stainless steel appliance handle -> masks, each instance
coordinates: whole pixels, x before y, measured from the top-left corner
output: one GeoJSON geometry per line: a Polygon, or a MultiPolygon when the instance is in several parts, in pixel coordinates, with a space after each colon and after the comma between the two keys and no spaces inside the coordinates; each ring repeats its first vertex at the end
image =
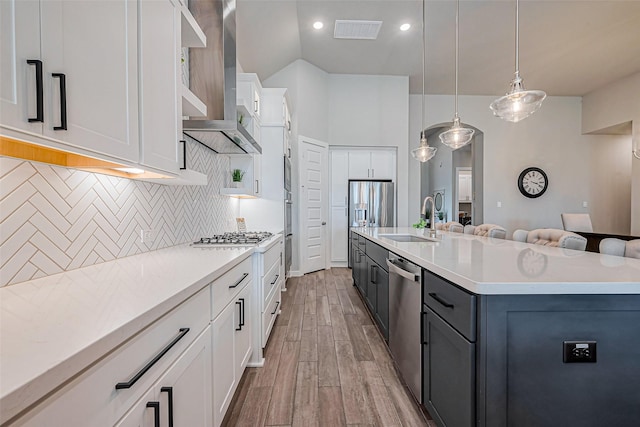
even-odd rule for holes
{"type": "Polygon", "coordinates": [[[389,268],[392,272],[412,281],[418,282],[420,278],[419,275],[414,274],[403,269],[399,267],[394,263],[391,260],[387,259],[386,262],[389,268]]]}

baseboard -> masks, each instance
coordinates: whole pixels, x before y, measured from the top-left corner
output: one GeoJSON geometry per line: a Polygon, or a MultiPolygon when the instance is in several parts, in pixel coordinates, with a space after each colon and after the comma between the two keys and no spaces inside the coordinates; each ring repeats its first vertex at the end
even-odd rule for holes
{"type": "Polygon", "coordinates": [[[348,262],[346,261],[342,262],[332,262],[331,265],[332,269],[333,267],[340,268],[347,268],[348,266],[348,262]]]}
{"type": "Polygon", "coordinates": [[[299,277],[303,276],[303,273],[299,272],[301,271],[296,271],[290,270],[289,275],[289,277],[299,277]]]}

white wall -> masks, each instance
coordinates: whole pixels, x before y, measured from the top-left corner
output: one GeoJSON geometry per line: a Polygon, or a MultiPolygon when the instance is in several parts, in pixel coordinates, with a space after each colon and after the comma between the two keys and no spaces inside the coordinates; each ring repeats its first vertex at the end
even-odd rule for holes
{"type": "MultiPolygon", "coordinates": [[[[300,268],[299,256],[300,252],[299,234],[296,230],[300,230],[299,221],[299,186],[298,151],[298,134],[328,143],[328,73],[303,60],[296,60],[264,81],[262,87],[281,88],[287,88],[291,104],[292,134],[291,138],[292,152],[292,197],[293,201],[292,226],[294,233],[292,241],[292,274],[297,274],[300,268]]],[[[269,166],[263,164],[263,171],[267,173],[269,166]]]]}
{"type": "MultiPolygon", "coordinates": [[[[593,133],[623,123],[632,121],[632,140],[631,144],[640,154],[640,72],[608,85],[592,92],[583,97],[582,116],[582,129],[584,133],[593,133]]],[[[640,235],[640,160],[632,158],[630,215],[631,221],[630,231],[632,235],[640,235]]]]}
{"type": "MultiPolygon", "coordinates": [[[[482,96],[462,96],[459,100],[459,111],[463,121],[484,131],[484,222],[500,224],[511,232],[518,228],[528,229],[549,227],[562,228],[560,212],[590,212],[591,208],[581,206],[585,200],[590,207],[600,203],[602,190],[599,181],[592,182],[592,169],[597,167],[599,176],[612,176],[624,171],[624,165],[609,163],[595,155],[604,142],[619,139],[619,137],[581,135],[581,97],[549,97],[540,110],[532,116],[517,124],[506,122],[494,117],[488,107],[494,97],[482,96]],[[543,196],[537,199],[528,199],[520,194],[517,187],[517,179],[520,172],[528,166],[540,166],[549,176],[549,188],[543,196]],[[497,208],[497,201],[502,202],[502,208],[497,208]]],[[[451,120],[454,108],[452,96],[433,95],[426,98],[426,126],[451,120]]],[[[415,217],[419,214],[419,164],[415,160],[410,163],[410,216],[415,217]]],[[[611,225],[614,210],[625,203],[623,194],[607,208],[598,205],[594,226],[597,231],[611,231],[604,228],[611,225]],[[601,223],[598,218],[609,218],[601,223]]],[[[411,95],[410,134],[412,138],[409,149],[417,147],[420,125],[420,95],[411,95]]],[[[611,143],[612,157],[617,158],[624,147],[624,142],[611,143]]],[[[439,151],[449,149],[438,143],[439,151]]]]}
{"type": "Polygon", "coordinates": [[[408,170],[408,133],[409,110],[408,95],[408,76],[381,76],[329,74],[329,144],[333,146],[396,146],[398,151],[397,166],[397,226],[407,226],[408,222],[409,179],[408,170]]]}
{"type": "MultiPolygon", "coordinates": [[[[408,113],[408,77],[384,76],[336,75],[327,73],[304,60],[297,60],[264,81],[263,87],[288,87],[293,110],[292,120],[293,124],[292,133],[296,141],[299,134],[334,145],[351,146],[398,146],[398,153],[406,153],[408,149],[407,141],[408,113]]],[[[408,168],[406,156],[399,155],[398,164],[398,225],[406,227],[408,215],[408,168]]],[[[298,207],[299,172],[295,161],[293,167],[293,194],[294,204],[293,226],[294,230],[299,230],[298,207]]],[[[294,235],[292,269],[295,273],[299,268],[299,236],[294,235]]],[[[292,148],[294,160],[298,158],[298,148],[296,142],[292,148]]]]}

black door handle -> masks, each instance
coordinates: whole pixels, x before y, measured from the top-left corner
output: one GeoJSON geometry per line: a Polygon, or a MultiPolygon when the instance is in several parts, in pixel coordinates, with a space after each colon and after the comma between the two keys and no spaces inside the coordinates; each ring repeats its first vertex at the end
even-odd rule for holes
{"type": "Polygon", "coordinates": [[[43,70],[42,61],[38,60],[27,60],[28,65],[35,65],[36,77],[36,96],[37,104],[36,109],[37,109],[35,118],[28,118],[28,122],[44,122],[43,103],[43,70]]]}
{"type": "Polygon", "coordinates": [[[239,299],[241,302],[241,321],[240,319],[241,324],[240,325],[241,327],[245,325],[245,299],[243,298],[239,298],[239,299]]]}
{"type": "Polygon", "coordinates": [[[447,308],[454,308],[454,305],[449,303],[440,297],[435,293],[429,293],[428,295],[430,296],[435,300],[442,305],[447,308]]]}
{"type": "Polygon", "coordinates": [[[145,373],[167,353],[171,348],[189,332],[190,328],[179,328],[179,335],[172,341],[163,349],[146,365],[127,382],[121,382],[116,384],[115,389],[127,389],[132,387],[145,373]]]}
{"type": "Polygon", "coordinates": [[[149,401],[151,402],[147,402],[146,407],[149,408],[153,408],[154,412],[154,427],[160,427],[160,403],[157,401],[149,401]]]}
{"type": "Polygon", "coordinates": [[[168,397],[168,427],[173,427],[173,391],[172,387],[165,386],[167,387],[161,387],[161,392],[166,392],[168,397]]]}
{"type": "Polygon", "coordinates": [[[278,307],[280,303],[280,301],[277,301],[274,311],[270,314],[273,315],[278,311],[278,307]]]}
{"type": "Polygon", "coordinates": [[[60,90],[60,105],[61,125],[52,127],[55,130],[67,130],[67,119],[66,96],[66,78],[65,74],[61,73],[52,73],[53,78],[59,78],[60,90]]]}
{"type": "Polygon", "coordinates": [[[274,279],[270,284],[270,285],[274,285],[277,281],[279,277],[279,274],[277,274],[274,279]]]}
{"type": "Polygon", "coordinates": [[[241,331],[242,329],[243,324],[242,323],[242,303],[238,301],[236,301],[235,304],[240,307],[239,308],[238,314],[239,312],[239,318],[238,327],[234,329],[237,331],[241,331]]]}
{"type": "Polygon", "coordinates": [[[372,283],[378,284],[377,283],[377,266],[375,265],[371,265],[371,272],[372,280],[371,278],[372,283]]]}

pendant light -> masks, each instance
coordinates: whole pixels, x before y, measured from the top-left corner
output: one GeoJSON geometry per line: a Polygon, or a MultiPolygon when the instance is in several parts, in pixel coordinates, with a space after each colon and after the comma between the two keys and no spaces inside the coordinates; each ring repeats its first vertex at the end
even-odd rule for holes
{"type": "Polygon", "coordinates": [[[442,143],[454,150],[459,148],[469,143],[472,140],[475,130],[460,125],[460,119],[458,113],[458,69],[459,47],[459,0],[456,0],[456,26],[455,49],[455,113],[452,126],[450,129],[440,134],[439,137],[442,143]]]}
{"type": "Polygon", "coordinates": [[[494,115],[505,120],[512,122],[518,122],[536,112],[540,107],[546,96],[545,91],[535,90],[525,90],[522,79],[519,72],[519,0],[516,0],[516,38],[515,61],[515,76],[510,85],[510,91],[504,96],[491,103],[490,107],[494,115]]]}
{"type": "Polygon", "coordinates": [[[437,149],[436,147],[430,147],[428,144],[426,131],[424,123],[425,109],[425,58],[426,54],[425,27],[425,4],[426,0],[423,0],[422,5],[422,48],[423,46],[422,55],[422,97],[421,122],[420,143],[419,147],[412,150],[411,153],[413,157],[421,162],[426,162],[435,156],[437,149]]]}

